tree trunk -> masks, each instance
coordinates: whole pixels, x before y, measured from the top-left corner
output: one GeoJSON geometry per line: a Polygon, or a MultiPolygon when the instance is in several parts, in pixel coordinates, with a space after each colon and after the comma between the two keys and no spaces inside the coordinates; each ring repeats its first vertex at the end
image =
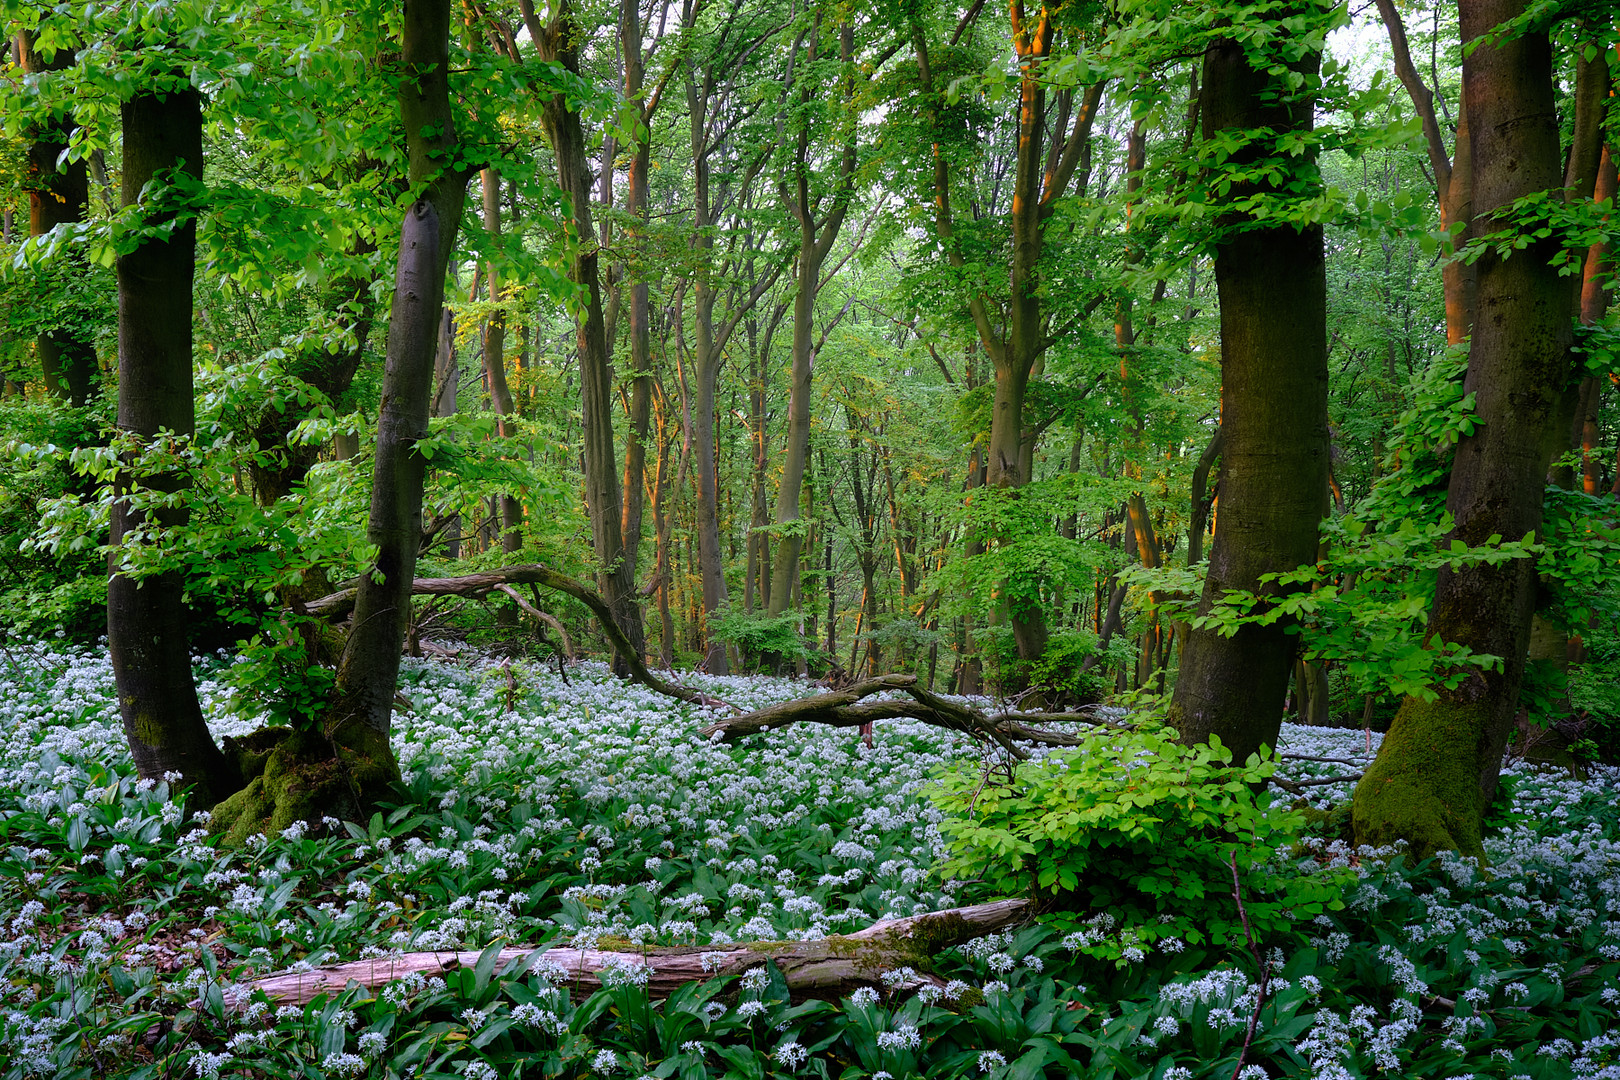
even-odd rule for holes
{"type": "MultiPolygon", "coordinates": [[[[1500,659],[1500,670],[1474,670],[1455,688],[1436,687],[1437,699],[1405,698],[1373,764],[1356,789],[1353,818],[1358,843],[1384,844],[1404,839],[1418,858],[1446,848],[1480,855],[1482,818],[1496,787],[1503,753],[1517,708],[1535,602],[1535,560],[1522,558],[1440,572],[1426,639],[1452,642],[1500,659]]],[[[1531,244],[1505,261],[1489,249],[1478,260],[1477,302],[1465,389],[1474,394],[1478,426],[1456,446],[1447,497],[1454,538],[1472,546],[1522,539],[1540,527],[1547,464],[1567,436],[1565,406],[1571,334],[1569,287],[1550,263],[1559,246],[1556,235],[1531,244]]],[[[1489,223],[1517,199],[1557,188],[1561,180],[1559,131],[1554,102],[1552,52],[1546,31],[1526,30],[1508,38],[1485,36],[1525,12],[1524,0],[1460,0],[1459,11],[1462,40],[1480,42],[1463,59],[1463,89],[1471,125],[1476,219],[1489,223]]]]}
{"type": "MultiPolygon", "coordinates": [[[[696,455],[698,557],[705,623],[715,618],[728,601],[728,590],[724,575],[718,525],[719,486],[715,448],[715,394],[722,354],[715,346],[713,334],[713,309],[716,298],[713,286],[700,282],[696,288],[695,351],[694,373],[696,384],[692,419],[694,448],[696,455]]],[[[705,649],[704,668],[712,674],[730,674],[725,646],[706,624],[704,633],[705,649]]]]}
{"type": "MultiPolygon", "coordinates": [[[[646,445],[650,433],[652,368],[648,274],[652,267],[646,251],[646,222],[648,211],[648,176],[651,165],[650,133],[659,94],[650,101],[643,101],[644,68],[639,0],[623,0],[621,6],[620,41],[626,101],[637,107],[640,125],[628,171],[625,210],[630,221],[626,231],[632,255],[628,271],[630,298],[630,355],[629,430],[625,453],[621,531],[629,580],[633,584],[637,574],[645,504],[646,445]]],[[[602,178],[605,187],[612,177],[611,161],[602,178]]]]}
{"type": "MultiPolygon", "coordinates": [[[[1224,234],[1216,249],[1215,267],[1220,305],[1222,386],[1220,509],[1199,611],[1204,614],[1231,589],[1277,595],[1275,586],[1261,587],[1261,575],[1287,571],[1315,560],[1328,465],[1326,292],[1322,228],[1259,221],[1228,211],[1219,222],[1224,234]]],[[[1189,631],[1172,704],[1172,721],[1187,744],[1218,737],[1240,763],[1263,745],[1275,746],[1297,641],[1281,620],[1269,626],[1245,624],[1230,638],[1211,628],[1189,631]]],[[[1312,102],[1288,93],[1280,80],[1249,64],[1239,43],[1223,39],[1211,45],[1204,57],[1201,111],[1205,139],[1268,127],[1277,137],[1311,128],[1312,102]]],[[[1314,191],[1320,183],[1313,159],[1300,156],[1288,183],[1314,191]]],[[[1254,184],[1234,185],[1226,198],[1237,201],[1263,192],[1254,184]]],[[[1262,137],[1262,146],[1232,157],[1235,164],[1269,151],[1270,139],[1262,137]]],[[[1294,67],[1313,74],[1320,58],[1311,54],[1294,67]]]]}
{"type": "MultiPolygon", "coordinates": [[[[143,496],[177,491],[186,483],[181,473],[144,473],[139,461],[126,458],[112,506],[108,590],[108,642],[125,734],[140,776],[154,780],[173,773],[192,788],[191,808],[209,808],[241,786],[239,774],[214,743],[201,711],[193,678],[181,573],[174,570],[136,580],[122,572],[125,553],[147,529],[183,527],[188,516],[183,508],[149,511],[138,505],[143,496]]],[[[116,260],[119,298],[119,430],[135,443],[134,457],[148,450],[176,449],[193,435],[192,326],[196,226],[189,214],[164,240],[149,238],[116,260]]],[[[144,186],[172,169],[200,184],[203,172],[201,96],[189,90],[137,94],[122,105],[123,144],[122,201],[125,208],[138,204],[144,186]]],[[[146,222],[157,225],[162,219],[151,213],[146,222]]]]}
{"type": "MultiPolygon", "coordinates": [[[[496,307],[485,326],[483,358],[492,404],[497,416],[497,434],[504,438],[514,435],[512,421],[517,414],[505,370],[506,316],[504,311],[496,307]]],[[[522,550],[522,503],[513,493],[503,493],[499,498],[501,549],[507,555],[522,550]]],[[[500,235],[500,175],[494,168],[482,170],[482,207],[485,231],[493,236],[500,235]]],[[[497,265],[492,262],[487,269],[489,296],[493,305],[501,302],[501,282],[497,265]]]]}
{"type": "Polygon", "coordinates": [[[444,162],[454,160],[458,143],[448,94],[450,0],[413,0],[405,6],[400,69],[415,76],[402,79],[398,95],[407,148],[409,180],[422,191],[404,216],[390,314],[367,533],[378,552],[370,572],[361,575],[353,621],[337,675],[337,701],[324,730],[340,760],[346,762],[353,798],[364,809],[399,773],[388,741],[402,647],[411,613],[411,592],[421,531],[425,462],[416,445],[427,433],[437,337],[449,258],[464,205],[468,173],[442,171],[444,162]]]}
{"type": "MultiPolygon", "coordinates": [[[[787,442],[774,519],[779,530],[767,607],[771,616],[784,614],[797,587],[803,536],[799,507],[809,447],[811,382],[815,355],[813,320],[822,267],[838,236],[854,195],[857,148],[852,132],[842,149],[829,206],[822,215],[810,192],[811,151],[807,126],[801,126],[797,141],[793,176],[782,183],[782,196],[798,226],[797,289],[794,301],[787,442]]],[[[837,29],[844,70],[849,71],[853,62],[854,26],[847,24],[837,29]]],[[[800,101],[806,104],[822,89],[811,85],[801,76],[800,101]]]]}
{"type": "MultiPolygon", "coordinates": [[[[1594,376],[1583,382],[1580,406],[1575,421],[1578,429],[1574,442],[1580,447],[1582,456],[1582,488],[1587,495],[1600,495],[1603,464],[1597,453],[1600,440],[1599,415],[1602,399],[1602,380],[1594,376]]],[[[1608,310],[1611,288],[1607,283],[1612,267],[1607,244],[1600,241],[1592,245],[1585,260],[1581,301],[1581,320],[1584,325],[1596,325],[1602,321],[1608,310]]],[[[1617,189],[1617,171],[1611,148],[1604,147],[1594,198],[1600,202],[1614,200],[1617,189]]]]}
{"type": "MultiPolygon", "coordinates": [[[[81,223],[87,214],[89,182],[86,160],[62,161],[75,126],[71,115],[64,115],[42,128],[33,131],[27,149],[27,162],[23,186],[28,192],[30,237],[39,237],[61,224],[81,223]]],[[[38,335],[36,346],[48,392],[82,409],[96,388],[97,362],[93,343],[82,326],[72,320],[38,335]]],[[[34,47],[32,34],[25,30],[18,32],[16,43],[19,65],[30,77],[49,78],[51,73],[67,71],[75,64],[75,49],[68,47],[58,48],[48,61],[34,47]]],[[[75,252],[68,259],[74,273],[84,272],[83,257],[75,252]]],[[[186,354],[189,371],[190,353],[188,343],[186,354]]]]}
{"type": "MultiPolygon", "coordinates": [[[[1442,128],[1435,111],[1435,91],[1424,83],[1411,59],[1405,28],[1393,0],[1375,0],[1390,40],[1395,74],[1408,92],[1422,128],[1442,226],[1452,235],[1447,256],[1459,250],[1474,233],[1472,152],[1467,101],[1460,101],[1452,154],[1447,153],[1442,128]]],[[[1458,345],[1467,340],[1474,312],[1477,272],[1476,263],[1447,258],[1441,267],[1448,345],[1458,345]]]]}
{"type": "MultiPolygon", "coordinates": [[[[325,300],[332,317],[346,325],[353,336],[353,346],[339,342],[298,357],[291,373],[315,389],[335,405],[349,389],[361,363],[375,317],[377,303],[369,277],[344,277],[332,283],[325,300]]],[[[308,415],[289,402],[271,405],[260,417],[253,434],[264,454],[256,455],[249,466],[256,501],[267,507],[292,493],[319,458],[318,445],[294,445],[289,441],[293,431],[308,415]]],[[[370,241],[356,237],[348,253],[362,256],[376,250],[370,241]]]]}
{"type": "MultiPolygon", "coordinates": [[[[543,104],[541,121],[556,157],[559,184],[572,204],[570,278],[585,291],[583,308],[576,321],[580,374],[586,496],[602,594],[612,609],[617,626],[640,656],[645,647],[641,613],[635,594],[633,558],[626,549],[613,427],[613,375],[603,318],[598,250],[591,220],[591,168],[577,104],[571,109],[565,95],[555,94],[543,104]]],[[[542,59],[579,75],[580,28],[569,3],[562,3],[551,23],[542,26],[532,15],[532,4],[524,0],[525,21],[542,59]]]]}
{"type": "MultiPolygon", "coordinates": [[[[588,990],[601,989],[603,971],[627,966],[647,968],[646,992],[652,1000],[663,1000],[684,984],[738,974],[773,962],[782,973],[792,997],[838,999],[863,986],[885,985],[879,974],[904,968],[926,972],[933,954],[973,938],[1020,925],[1030,918],[1030,904],[1024,900],[1005,900],[880,922],[845,937],[797,942],[762,942],[685,947],[646,946],[625,953],[560,947],[500,949],[495,956],[499,970],[542,951],[545,969],[562,971],[568,985],[588,990]]],[[[410,953],[379,960],[361,960],[304,971],[279,973],[254,980],[245,989],[261,991],[273,1001],[303,1005],[321,994],[336,995],[352,981],[374,990],[413,972],[427,977],[478,966],[482,954],[476,951],[410,953]]],[[[915,975],[911,984],[894,988],[900,990],[940,982],[928,975],[915,975]]],[[[246,1007],[250,993],[226,997],[233,1007],[246,1007]]]]}

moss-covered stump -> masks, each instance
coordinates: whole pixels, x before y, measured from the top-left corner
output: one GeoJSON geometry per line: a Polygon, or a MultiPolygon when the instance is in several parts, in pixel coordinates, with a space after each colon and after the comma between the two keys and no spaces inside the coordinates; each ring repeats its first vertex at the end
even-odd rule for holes
{"type": "Polygon", "coordinates": [[[281,727],[264,728],[243,737],[225,739],[225,753],[239,764],[246,786],[214,807],[209,830],[231,844],[241,844],[254,834],[274,835],[298,822],[319,823],[324,817],[361,821],[401,778],[387,736],[356,720],[348,720],[329,733],[281,727]]]}
{"type": "Polygon", "coordinates": [[[1480,779],[1480,749],[1485,721],[1484,706],[1468,706],[1444,701],[1423,702],[1409,696],[1403,703],[1372,766],[1367,769],[1354,794],[1352,818],[1355,837],[1360,844],[1385,845],[1404,840],[1415,858],[1426,858],[1444,849],[1478,857],[1483,855],[1481,838],[1483,813],[1480,779]]]}

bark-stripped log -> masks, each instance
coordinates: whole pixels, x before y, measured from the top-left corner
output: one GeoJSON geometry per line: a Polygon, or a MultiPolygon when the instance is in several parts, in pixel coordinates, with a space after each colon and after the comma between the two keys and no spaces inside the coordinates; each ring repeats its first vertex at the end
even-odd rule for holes
{"type": "MultiPolygon", "coordinates": [[[[920,968],[939,950],[1025,922],[1032,914],[1028,900],[1006,900],[879,922],[853,934],[799,942],[752,942],[710,947],[647,947],[630,952],[556,947],[501,949],[497,957],[500,968],[538,953],[548,969],[568,972],[567,986],[590,992],[602,987],[602,973],[612,969],[647,968],[647,992],[653,999],[664,999],[685,983],[744,973],[769,961],[777,964],[795,998],[836,997],[856,988],[880,983],[883,973],[905,967],[920,968]]],[[[257,990],[276,1003],[305,1004],[321,994],[338,994],[352,982],[373,990],[414,973],[430,977],[479,963],[479,951],[442,951],[413,953],[327,966],[307,971],[280,972],[245,983],[226,999],[237,1009],[245,1008],[257,990]]],[[[912,988],[940,980],[920,973],[899,988],[912,988]]]]}

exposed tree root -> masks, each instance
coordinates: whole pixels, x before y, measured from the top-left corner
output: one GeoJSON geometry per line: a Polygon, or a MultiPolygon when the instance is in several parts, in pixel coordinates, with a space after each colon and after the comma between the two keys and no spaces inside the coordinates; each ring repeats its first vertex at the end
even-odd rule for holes
{"type": "Polygon", "coordinates": [[[329,734],[286,727],[264,727],[241,738],[225,738],[224,753],[237,761],[247,785],[212,808],[209,831],[238,846],[254,834],[274,835],[298,821],[317,822],[324,816],[363,821],[367,809],[399,782],[401,774],[386,737],[354,718],[329,734]]]}
{"type": "MultiPolygon", "coordinates": [[[[779,966],[795,998],[836,998],[860,986],[880,984],[883,973],[909,967],[919,974],[898,986],[903,989],[941,982],[926,972],[934,955],[947,947],[1027,921],[1033,911],[1027,900],[1006,900],[879,922],[853,934],[806,941],[769,942],[761,941],[709,947],[627,947],[623,950],[558,947],[501,949],[497,960],[501,966],[539,954],[537,962],[566,972],[569,985],[588,991],[600,989],[604,970],[647,968],[647,993],[661,1000],[686,983],[741,973],[770,961],[779,966]]],[[[353,981],[373,990],[413,973],[434,976],[477,963],[481,954],[475,950],[412,953],[265,976],[244,984],[226,999],[237,1009],[245,1008],[256,989],[277,1003],[306,1003],[320,994],[337,994],[353,981]]]]}

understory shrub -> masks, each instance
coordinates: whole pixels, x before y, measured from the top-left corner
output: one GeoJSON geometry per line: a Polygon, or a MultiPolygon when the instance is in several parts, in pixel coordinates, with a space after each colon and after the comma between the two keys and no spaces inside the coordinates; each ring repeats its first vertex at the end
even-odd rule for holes
{"type": "Polygon", "coordinates": [[[1253,755],[1239,768],[1216,737],[1208,745],[1183,746],[1169,728],[1093,729],[1081,746],[1022,763],[1010,771],[994,766],[955,765],[928,795],[949,816],[939,825],[952,847],[944,872],[960,879],[981,880],[999,894],[1032,896],[1059,930],[1080,930],[1090,952],[1127,961],[1141,957],[1143,947],[1171,938],[1192,944],[1238,947],[1245,943],[1244,914],[1255,937],[1267,940],[1289,931],[1294,920],[1341,908],[1338,876],[1281,869],[1275,857],[1298,840],[1306,815],[1274,799],[1264,783],[1277,769],[1273,757],[1253,755]]]}

